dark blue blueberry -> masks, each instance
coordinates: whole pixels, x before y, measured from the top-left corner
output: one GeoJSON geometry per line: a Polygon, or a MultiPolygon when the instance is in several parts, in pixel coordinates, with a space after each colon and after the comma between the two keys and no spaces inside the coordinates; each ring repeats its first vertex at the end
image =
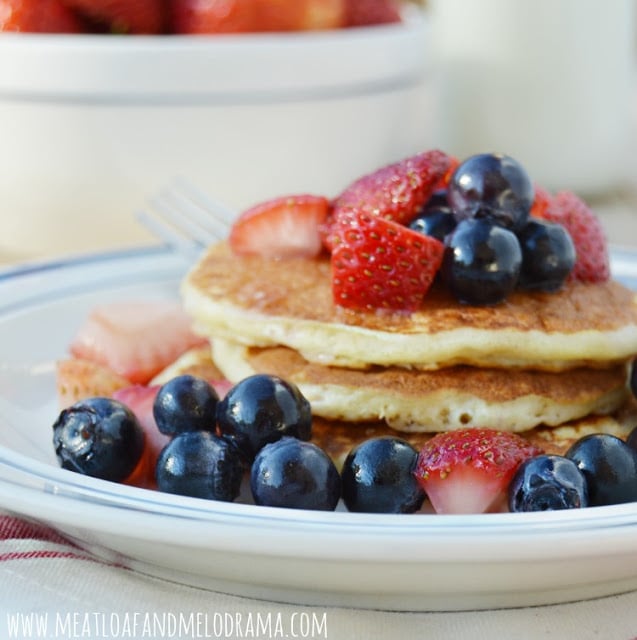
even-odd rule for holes
{"type": "Polygon", "coordinates": [[[443,278],[453,295],[461,302],[475,305],[486,304],[495,304],[505,299],[516,288],[522,262],[522,252],[517,238],[514,233],[486,219],[468,219],[460,222],[454,231],[446,240],[441,272],[443,278]]]}
{"type": "Polygon", "coordinates": [[[595,506],[615,504],[637,501],[637,453],[621,439],[609,434],[594,434],[583,438],[574,443],[566,453],[566,457],[574,461],[586,479],[590,506],[595,506]]]}
{"type": "Polygon", "coordinates": [[[232,502],[239,494],[244,468],[241,455],[232,443],[207,431],[190,431],[178,434],[164,447],[156,463],[156,479],[159,490],[164,492],[207,499],[232,502]]]}
{"type": "Polygon", "coordinates": [[[435,207],[426,209],[415,218],[409,225],[411,229],[423,234],[436,238],[442,242],[444,242],[446,236],[450,234],[455,228],[457,224],[457,219],[450,207],[437,206],[435,207]]]}
{"type": "Polygon", "coordinates": [[[541,455],[527,460],[520,465],[509,486],[508,493],[509,510],[513,512],[524,512],[559,510],[588,507],[588,501],[587,484],[583,474],[572,460],[558,455],[541,455]]]}
{"type": "Polygon", "coordinates": [[[556,291],[561,287],[573,268],[576,256],[574,244],[567,230],[561,225],[547,221],[533,220],[528,222],[518,234],[523,258],[519,284],[522,288],[546,291],[556,291]]]}
{"type": "Polygon", "coordinates": [[[142,455],[144,447],[144,437],[142,429],[135,415],[125,406],[119,402],[108,398],[90,398],[76,403],[61,412],[53,426],[53,442],[59,463],[64,468],[90,476],[118,482],[126,479],[136,467],[142,455]]]}
{"type": "Polygon", "coordinates": [[[517,230],[523,227],[527,220],[534,198],[534,187],[527,173],[521,165],[511,157],[500,154],[479,154],[469,158],[459,165],[452,176],[447,189],[447,196],[449,203],[459,218],[487,217],[510,229],[517,230]]]}
{"type": "Polygon", "coordinates": [[[156,396],[153,407],[153,414],[158,428],[161,433],[172,436],[185,431],[214,431],[216,424],[216,411],[218,400],[218,396],[215,390],[206,380],[190,375],[181,375],[170,380],[161,387],[156,396]]]}
{"type": "Polygon", "coordinates": [[[252,465],[251,472],[251,489],[256,505],[330,511],[335,510],[341,494],[341,478],[333,462],[325,452],[313,443],[301,441],[296,438],[284,437],[276,442],[268,444],[259,451],[252,465]]]}
{"type": "Polygon", "coordinates": [[[419,453],[407,442],[398,438],[387,436],[367,440],[357,446],[348,454],[341,471],[343,500],[348,510],[356,512],[397,513],[412,513],[418,510],[426,497],[413,473],[419,453]]]}
{"type": "Polygon", "coordinates": [[[217,406],[217,423],[221,432],[234,438],[250,461],[264,445],[275,441],[284,436],[293,436],[303,440],[310,440],[311,434],[312,418],[310,404],[296,386],[272,375],[258,374],[244,379],[232,387],[217,406]]]}

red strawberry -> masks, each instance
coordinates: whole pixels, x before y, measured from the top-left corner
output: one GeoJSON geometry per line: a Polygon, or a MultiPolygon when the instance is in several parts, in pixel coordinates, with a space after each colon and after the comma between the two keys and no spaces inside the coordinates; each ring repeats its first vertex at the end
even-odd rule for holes
{"type": "Polygon", "coordinates": [[[481,513],[500,509],[505,498],[508,486],[519,465],[525,460],[542,452],[519,435],[489,429],[469,428],[436,435],[424,445],[420,452],[414,473],[437,513],[481,513]]]}
{"type": "Polygon", "coordinates": [[[265,31],[286,31],[297,30],[330,29],[343,27],[345,20],[345,0],[278,0],[274,2],[270,0],[254,0],[256,5],[258,29],[265,31]]]}
{"type": "Polygon", "coordinates": [[[562,191],[549,200],[543,210],[534,206],[535,211],[531,210],[536,216],[550,221],[562,224],[570,234],[576,249],[576,262],[570,277],[583,282],[604,282],[610,278],[610,265],[606,238],[601,222],[587,204],[570,191],[562,191]]]}
{"type": "Polygon", "coordinates": [[[0,31],[43,33],[79,33],[83,31],[83,26],[79,18],[59,0],[0,0],[0,31]]]}
{"type": "Polygon", "coordinates": [[[545,189],[539,185],[535,185],[535,195],[533,204],[530,211],[530,215],[537,218],[543,218],[546,210],[552,200],[551,194],[545,189]]]}
{"type": "Polygon", "coordinates": [[[117,390],[131,385],[127,379],[108,368],[90,361],[79,359],[68,359],[57,362],[56,380],[57,394],[60,408],[65,408],[80,400],[97,396],[109,397],[117,390]]]}
{"type": "Polygon", "coordinates": [[[401,21],[400,8],[400,3],[396,0],[346,0],[346,26],[351,27],[376,25],[381,24],[396,23],[401,21]]]}
{"type": "Polygon", "coordinates": [[[386,309],[390,310],[411,311],[420,306],[441,264],[444,249],[444,245],[435,238],[426,236],[380,216],[363,213],[352,213],[340,217],[333,232],[335,243],[331,258],[333,299],[336,304],[344,307],[362,310],[386,309]]]}
{"type": "Polygon", "coordinates": [[[257,5],[254,0],[171,0],[171,22],[174,33],[199,35],[221,33],[237,33],[257,31],[259,29],[258,20],[257,5]]]}
{"type": "Polygon", "coordinates": [[[97,23],[105,24],[109,31],[114,33],[147,34],[158,34],[163,31],[165,18],[162,0],[62,0],[66,5],[88,19],[97,23]]]}
{"type": "Polygon", "coordinates": [[[229,239],[230,246],[235,253],[241,255],[259,255],[271,258],[316,257],[322,249],[320,227],[326,220],[330,207],[329,202],[325,197],[309,195],[297,195],[281,197],[259,204],[245,211],[235,222],[230,232],[229,239]]]}
{"type": "Polygon", "coordinates": [[[416,155],[384,167],[355,181],[335,199],[332,213],[322,228],[325,244],[330,251],[333,247],[332,226],[339,217],[353,212],[376,215],[403,224],[408,224],[417,214],[420,208],[443,182],[453,165],[454,159],[440,151],[434,150],[416,155]]]}
{"type": "Polygon", "coordinates": [[[76,357],[86,359],[108,367],[131,382],[144,384],[191,347],[205,343],[203,339],[194,335],[190,327],[190,319],[176,301],[128,301],[107,304],[94,308],[70,345],[70,351],[76,357]]]}

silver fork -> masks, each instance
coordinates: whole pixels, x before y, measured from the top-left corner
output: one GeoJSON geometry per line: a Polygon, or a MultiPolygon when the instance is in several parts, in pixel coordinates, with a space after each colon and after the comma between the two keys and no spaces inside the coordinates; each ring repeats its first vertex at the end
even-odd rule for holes
{"type": "Polygon", "coordinates": [[[136,217],[142,225],[176,251],[186,254],[198,254],[207,246],[226,237],[236,213],[226,205],[211,198],[199,188],[184,178],[180,177],[149,200],[149,208],[136,213],[136,217]]]}

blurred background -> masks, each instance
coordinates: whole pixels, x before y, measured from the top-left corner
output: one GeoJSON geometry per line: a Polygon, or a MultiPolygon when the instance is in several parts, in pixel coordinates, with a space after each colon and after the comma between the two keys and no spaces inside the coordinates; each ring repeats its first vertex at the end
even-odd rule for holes
{"type": "Polygon", "coordinates": [[[551,190],[572,189],[588,199],[604,219],[611,242],[637,245],[637,93],[636,54],[637,0],[428,0],[422,3],[393,0],[287,0],[234,0],[217,0],[218,14],[201,16],[202,0],[130,0],[133,19],[113,21],[95,11],[99,0],[33,0],[33,12],[28,11],[29,0],[0,0],[0,264],[145,244],[154,240],[133,217],[153,195],[180,175],[237,211],[266,198],[288,193],[310,192],[333,196],[362,173],[422,150],[439,147],[462,158],[477,152],[502,151],[520,160],[536,182],[551,190]],[[163,22],[146,21],[151,3],[163,3],[163,22]]]}

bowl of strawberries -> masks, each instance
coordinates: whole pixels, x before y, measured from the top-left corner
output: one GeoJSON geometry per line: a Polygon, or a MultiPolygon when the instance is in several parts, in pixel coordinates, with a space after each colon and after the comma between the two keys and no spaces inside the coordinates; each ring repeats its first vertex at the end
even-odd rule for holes
{"type": "Polygon", "coordinates": [[[151,194],[179,175],[199,184],[237,211],[277,193],[295,191],[338,192],[351,176],[434,144],[430,122],[433,102],[428,92],[427,19],[424,10],[405,0],[168,0],[0,0],[0,134],[5,152],[0,160],[0,193],[8,215],[0,227],[0,252],[36,257],[51,251],[87,251],[148,241],[147,232],[134,222],[134,211],[144,206],[151,194]],[[77,246],[78,228],[85,240],[77,246]]]}

